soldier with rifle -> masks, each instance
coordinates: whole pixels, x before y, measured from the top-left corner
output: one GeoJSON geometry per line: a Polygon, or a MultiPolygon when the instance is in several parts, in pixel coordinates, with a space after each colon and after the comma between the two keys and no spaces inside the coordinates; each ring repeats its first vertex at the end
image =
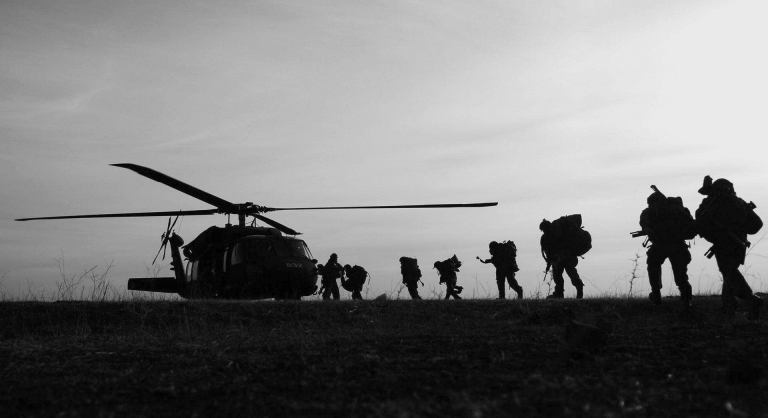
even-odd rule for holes
{"type": "Polygon", "coordinates": [[[647,236],[646,240],[643,244],[644,248],[650,240],[651,244],[647,252],[647,268],[651,289],[649,299],[656,304],[661,304],[662,272],[662,266],[665,260],[669,259],[672,269],[675,283],[678,287],[682,303],[688,307],[692,298],[692,289],[688,279],[687,271],[688,265],[691,261],[689,246],[686,241],[694,238],[696,234],[694,220],[688,209],[683,206],[683,200],[679,197],[667,197],[652,185],[653,192],[647,199],[648,207],[642,211],[639,222],[642,230],[632,233],[632,237],[647,236]]]}
{"type": "Polygon", "coordinates": [[[325,300],[329,300],[332,294],[334,300],[338,300],[340,297],[340,292],[336,280],[340,278],[344,272],[343,268],[338,262],[338,257],[336,253],[333,253],[320,272],[322,276],[322,298],[325,300]]]}
{"type": "Polygon", "coordinates": [[[403,283],[406,287],[410,295],[413,300],[420,300],[422,299],[418,293],[418,283],[421,282],[422,273],[418,265],[417,259],[408,257],[402,257],[399,259],[401,266],[401,272],[403,279],[403,283]]]}
{"type": "Polygon", "coordinates": [[[747,250],[750,244],[747,240],[747,235],[755,234],[763,227],[762,219],[753,211],[756,207],[753,202],[747,203],[736,195],[733,184],[725,179],[719,179],[713,182],[711,176],[705,176],[703,187],[698,190],[705,197],[696,212],[696,223],[697,233],[714,245],[705,253],[709,259],[713,254],[723,278],[723,287],[721,295],[724,311],[730,314],[734,313],[738,305],[737,298],[748,303],[748,319],[758,319],[764,300],[753,294],[752,290],[739,270],[739,266],[744,264],[747,250]]]}
{"type": "Polygon", "coordinates": [[[519,269],[516,262],[516,247],[512,241],[505,241],[502,245],[493,240],[489,245],[489,251],[491,258],[484,260],[479,257],[475,257],[483,264],[492,263],[496,269],[496,280],[499,293],[498,299],[505,299],[505,278],[509,285],[517,294],[517,299],[523,299],[523,290],[515,278],[515,274],[519,269]]]}

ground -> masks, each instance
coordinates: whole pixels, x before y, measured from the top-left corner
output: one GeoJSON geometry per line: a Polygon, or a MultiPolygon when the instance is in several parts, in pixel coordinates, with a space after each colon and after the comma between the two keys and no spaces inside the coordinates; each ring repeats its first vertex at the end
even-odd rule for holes
{"type": "Polygon", "coordinates": [[[408,301],[404,300],[320,302],[272,301],[250,302],[13,302],[0,303],[0,413],[3,417],[148,416],[280,416],[465,417],[527,416],[674,417],[687,416],[768,417],[768,330],[765,311],[758,321],[721,314],[717,297],[698,297],[687,311],[676,299],[666,298],[660,307],[642,299],[408,301]]]}

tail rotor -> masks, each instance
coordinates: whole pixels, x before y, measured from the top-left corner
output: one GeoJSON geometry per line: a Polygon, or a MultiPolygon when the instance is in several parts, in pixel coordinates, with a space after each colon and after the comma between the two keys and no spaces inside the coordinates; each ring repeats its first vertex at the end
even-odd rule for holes
{"type": "Polygon", "coordinates": [[[171,217],[169,217],[166,231],[161,236],[161,242],[162,240],[161,246],[152,263],[154,265],[161,252],[164,254],[162,260],[165,260],[166,254],[167,245],[170,239],[172,233],[177,221],[178,221],[179,215],[177,215],[175,219],[171,223],[171,217]]]}

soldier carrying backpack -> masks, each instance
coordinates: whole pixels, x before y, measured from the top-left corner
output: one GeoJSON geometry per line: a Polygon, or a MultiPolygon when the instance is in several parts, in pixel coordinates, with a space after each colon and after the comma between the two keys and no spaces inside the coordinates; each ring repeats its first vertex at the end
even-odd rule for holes
{"type": "Polygon", "coordinates": [[[462,299],[459,295],[464,288],[456,285],[457,281],[457,277],[456,272],[458,272],[459,268],[462,264],[454,254],[452,257],[443,261],[438,261],[434,263],[434,268],[437,269],[440,277],[440,283],[446,283],[447,289],[446,300],[453,296],[454,299],[462,299]]]}
{"type": "Polygon", "coordinates": [[[752,202],[747,203],[736,195],[733,184],[725,179],[719,179],[713,182],[711,176],[705,176],[703,187],[698,190],[705,197],[696,212],[695,226],[698,234],[714,245],[707,252],[708,258],[714,255],[723,278],[722,301],[724,310],[728,313],[735,313],[738,298],[747,302],[749,307],[748,315],[749,319],[757,319],[763,303],[763,299],[753,294],[752,290],[739,270],[739,266],[745,263],[746,251],[750,244],[747,240],[748,235],[756,234],[762,227],[762,219],[753,211],[756,207],[752,202]]]}
{"type": "Polygon", "coordinates": [[[539,227],[543,234],[540,241],[542,256],[547,264],[546,273],[552,267],[552,278],[555,283],[554,292],[546,299],[560,299],[564,297],[564,288],[563,271],[567,273],[577,291],[577,299],[583,298],[583,289],[584,285],[577,272],[578,257],[583,255],[591,249],[591,235],[583,229],[581,215],[576,214],[561,217],[551,222],[545,219],[540,223],[539,227]]]}
{"type": "Polygon", "coordinates": [[[646,235],[651,244],[647,252],[647,268],[651,289],[649,299],[656,304],[661,304],[662,272],[662,265],[666,259],[670,259],[675,283],[679,289],[681,301],[685,306],[689,306],[692,298],[692,289],[687,276],[687,267],[691,260],[691,255],[686,241],[694,238],[696,234],[694,220],[689,210],[684,207],[681,197],[667,197],[654,186],[650,186],[654,191],[647,199],[648,207],[642,211],[639,222],[642,230],[633,234],[633,237],[646,235]]]}
{"type": "Polygon", "coordinates": [[[403,277],[403,281],[412,299],[416,300],[420,300],[422,299],[418,293],[418,284],[421,280],[422,274],[418,264],[417,259],[408,257],[402,257],[399,259],[401,266],[401,273],[403,277]]]}
{"type": "Polygon", "coordinates": [[[505,241],[501,244],[493,240],[489,245],[489,251],[491,258],[484,260],[479,257],[475,257],[481,262],[485,264],[492,263],[496,269],[496,280],[499,293],[499,299],[505,299],[505,279],[507,280],[510,287],[516,291],[518,300],[523,298],[523,290],[515,278],[515,274],[519,269],[516,262],[516,247],[513,241],[505,241]]]}
{"type": "Polygon", "coordinates": [[[341,276],[341,282],[342,288],[352,293],[352,300],[362,300],[363,298],[361,294],[362,289],[368,277],[368,273],[363,267],[356,265],[353,267],[346,263],[344,270],[346,277],[341,276]]]}

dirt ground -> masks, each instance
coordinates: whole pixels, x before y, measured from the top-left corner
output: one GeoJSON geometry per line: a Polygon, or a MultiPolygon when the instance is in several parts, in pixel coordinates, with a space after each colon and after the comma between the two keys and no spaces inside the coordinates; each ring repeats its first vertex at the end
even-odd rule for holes
{"type": "Polygon", "coordinates": [[[630,417],[768,417],[768,330],[765,311],[759,321],[747,321],[741,313],[729,317],[720,313],[718,297],[699,297],[687,311],[674,299],[665,299],[660,307],[641,299],[523,300],[280,302],[5,302],[0,305],[0,417],[242,416],[269,417],[320,416],[433,417],[569,416],[630,417]]]}

